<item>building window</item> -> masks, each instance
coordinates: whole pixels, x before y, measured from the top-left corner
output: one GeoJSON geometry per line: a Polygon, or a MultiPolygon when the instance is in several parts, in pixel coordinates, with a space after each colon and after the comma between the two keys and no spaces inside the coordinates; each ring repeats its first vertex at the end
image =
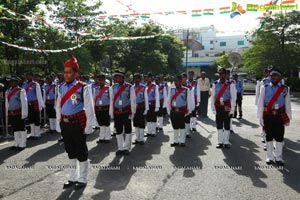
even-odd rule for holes
{"type": "Polygon", "coordinates": [[[196,52],[194,56],[196,57],[199,57],[199,54],[197,53],[196,52]]]}
{"type": "Polygon", "coordinates": [[[220,46],[226,46],[226,42],[220,42],[220,46]]]}
{"type": "Polygon", "coordinates": [[[214,48],[210,48],[210,50],[214,50],[214,48]]]}
{"type": "Polygon", "coordinates": [[[201,50],[205,50],[205,46],[203,44],[201,50]]]}
{"type": "Polygon", "coordinates": [[[244,41],[242,40],[243,41],[239,41],[237,42],[238,46],[240,46],[244,45],[244,41]]]}
{"type": "Polygon", "coordinates": [[[213,44],[213,40],[210,40],[210,44],[213,44]]]}

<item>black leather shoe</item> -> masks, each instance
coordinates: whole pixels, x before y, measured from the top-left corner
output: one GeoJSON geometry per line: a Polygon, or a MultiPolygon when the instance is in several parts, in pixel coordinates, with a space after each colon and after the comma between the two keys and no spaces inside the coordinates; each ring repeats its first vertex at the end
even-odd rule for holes
{"type": "Polygon", "coordinates": [[[190,135],[186,135],[186,138],[191,138],[191,136],[190,135]]]}
{"type": "Polygon", "coordinates": [[[144,141],[140,141],[139,143],[140,145],[144,145],[146,143],[144,141]]]}
{"type": "Polygon", "coordinates": [[[219,144],[215,147],[218,148],[223,148],[223,144],[219,144]]]}
{"type": "Polygon", "coordinates": [[[87,183],[77,182],[75,185],[75,190],[78,190],[86,187],[87,183]]]}
{"type": "Polygon", "coordinates": [[[229,144],[224,144],[224,148],[229,149],[231,148],[231,145],[229,144]]]}
{"type": "Polygon", "coordinates": [[[159,126],[158,130],[161,131],[164,129],[160,127],[159,126]]]}
{"type": "Polygon", "coordinates": [[[118,150],[116,153],[116,155],[122,155],[123,153],[123,151],[122,150],[118,150]]]}
{"type": "Polygon", "coordinates": [[[97,141],[95,142],[98,143],[98,144],[103,142],[105,141],[100,139],[97,141]]]}
{"type": "Polygon", "coordinates": [[[181,143],[180,145],[181,147],[185,147],[186,146],[185,143],[181,143]]]}
{"type": "Polygon", "coordinates": [[[234,134],[234,131],[232,130],[229,131],[231,132],[229,133],[234,134]]]}
{"type": "Polygon", "coordinates": [[[144,136],[146,137],[150,137],[152,135],[148,133],[144,136]]]}
{"type": "Polygon", "coordinates": [[[194,132],[197,132],[196,128],[192,128],[193,133],[194,132]]]}
{"type": "Polygon", "coordinates": [[[41,136],[35,136],[31,139],[36,140],[40,140],[41,138],[41,136]]]}
{"type": "Polygon", "coordinates": [[[58,139],[58,142],[63,142],[63,138],[62,137],[58,139]]]}
{"type": "Polygon", "coordinates": [[[9,147],[9,150],[17,150],[18,147],[16,146],[13,146],[9,147]]]}
{"type": "Polygon", "coordinates": [[[21,151],[25,149],[25,147],[17,147],[16,150],[21,151]]]}
{"type": "Polygon", "coordinates": [[[169,145],[172,147],[174,147],[179,145],[179,143],[173,143],[169,145]]]}
{"type": "Polygon", "coordinates": [[[69,181],[65,183],[64,182],[63,189],[65,189],[71,187],[77,183],[76,181],[69,181]]]}
{"type": "Polygon", "coordinates": [[[282,166],[284,166],[284,162],[282,161],[275,161],[277,165],[282,166]]]}
{"type": "Polygon", "coordinates": [[[265,164],[269,165],[274,164],[274,161],[272,160],[270,160],[265,162],[267,163],[265,164]]]}
{"type": "Polygon", "coordinates": [[[130,154],[129,150],[124,150],[123,153],[123,155],[129,155],[130,154]]]}
{"type": "Polygon", "coordinates": [[[31,136],[26,139],[30,140],[34,140],[34,138],[35,137],[31,136]]]}
{"type": "Polygon", "coordinates": [[[133,142],[131,143],[133,144],[136,145],[134,144],[139,144],[140,142],[136,140],[133,142]]]}
{"type": "Polygon", "coordinates": [[[151,134],[151,137],[156,137],[156,134],[151,134]]]}
{"type": "Polygon", "coordinates": [[[109,140],[103,140],[104,143],[109,143],[111,141],[109,140]]]}

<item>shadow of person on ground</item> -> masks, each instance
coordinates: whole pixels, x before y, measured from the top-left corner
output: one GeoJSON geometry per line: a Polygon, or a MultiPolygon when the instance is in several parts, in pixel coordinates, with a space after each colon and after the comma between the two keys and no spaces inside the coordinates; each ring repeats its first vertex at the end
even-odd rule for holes
{"type": "MultiPolygon", "coordinates": [[[[211,145],[211,143],[209,140],[198,133],[191,134],[192,138],[188,139],[186,139],[186,147],[182,147],[178,146],[174,149],[174,153],[170,156],[170,161],[172,162],[174,170],[179,169],[177,170],[183,169],[183,176],[187,178],[191,178],[195,176],[193,169],[194,166],[195,170],[201,170],[203,166],[202,162],[201,161],[200,156],[205,155],[206,155],[205,150],[207,150],[209,145],[211,145]]],[[[173,146],[169,148],[174,148],[173,146]]]]}
{"type": "Polygon", "coordinates": [[[138,166],[146,166],[146,162],[153,159],[152,154],[160,154],[161,147],[164,143],[169,141],[169,137],[160,132],[155,138],[149,137],[145,143],[145,145],[135,145],[132,149],[130,155],[121,157],[115,157],[109,165],[113,167],[119,166],[121,170],[100,170],[98,175],[96,179],[95,188],[102,191],[92,197],[92,199],[99,200],[97,199],[102,199],[106,200],[111,198],[111,193],[114,191],[118,191],[125,190],[133,175],[137,170],[133,167],[138,166]]]}
{"type": "Polygon", "coordinates": [[[253,185],[257,187],[263,188],[267,187],[266,183],[262,181],[263,178],[267,178],[266,174],[265,174],[260,170],[256,170],[254,167],[260,165],[256,162],[263,160],[255,154],[256,153],[263,149],[257,145],[253,142],[249,140],[245,139],[238,134],[231,134],[230,137],[230,141],[232,144],[231,149],[225,149],[223,148],[222,150],[224,154],[225,158],[224,160],[227,165],[231,167],[237,167],[239,166],[243,168],[240,170],[234,170],[235,173],[242,176],[249,177],[251,180],[253,185]]]}
{"type": "Polygon", "coordinates": [[[300,193],[300,180],[299,182],[300,172],[299,168],[300,164],[300,145],[299,141],[297,142],[292,141],[288,139],[284,139],[283,157],[285,161],[285,165],[283,169],[284,170],[277,170],[282,173],[283,177],[283,182],[291,188],[297,192],[300,193]]]}

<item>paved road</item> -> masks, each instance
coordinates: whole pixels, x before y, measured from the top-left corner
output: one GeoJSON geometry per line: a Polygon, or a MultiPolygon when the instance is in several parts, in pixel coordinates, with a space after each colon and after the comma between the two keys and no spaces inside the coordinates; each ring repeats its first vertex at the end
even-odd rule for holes
{"type": "Polygon", "coordinates": [[[192,133],[192,139],[187,140],[187,147],[171,148],[170,143],[172,133],[170,123],[166,121],[164,131],[154,138],[149,138],[144,146],[133,146],[131,156],[115,158],[116,142],[115,137],[111,143],[98,145],[96,143],[97,134],[88,136],[89,158],[91,164],[87,189],[81,191],[63,190],[62,186],[68,176],[68,170],[63,168],[68,163],[63,144],[56,143],[59,134],[43,134],[43,138],[38,141],[29,141],[27,149],[19,153],[7,150],[11,142],[0,143],[0,199],[8,200],[35,199],[39,200],[68,199],[85,199],[89,200],[122,199],[138,200],[145,199],[240,199],[299,199],[300,195],[300,138],[299,134],[300,114],[300,99],[293,99],[293,120],[290,127],[286,128],[286,135],[284,153],[286,164],[283,169],[273,168],[266,168],[265,159],[265,153],[260,142],[260,129],[256,117],[256,108],[253,104],[255,96],[249,95],[244,97],[244,119],[234,121],[235,134],[231,136],[232,149],[219,150],[215,148],[217,137],[213,116],[211,112],[208,119],[198,121],[197,129],[199,133],[192,133]]]}

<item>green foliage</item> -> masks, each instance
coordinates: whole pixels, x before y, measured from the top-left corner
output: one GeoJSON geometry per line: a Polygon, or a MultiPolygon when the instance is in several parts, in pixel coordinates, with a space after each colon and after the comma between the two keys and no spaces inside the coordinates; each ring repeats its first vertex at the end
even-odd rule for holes
{"type": "Polygon", "coordinates": [[[265,20],[265,25],[262,30],[258,30],[255,34],[255,40],[252,42],[253,46],[246,51],[243,55],[243,60],[246,71],[250,73],[256,73],[258,77],[262,73],[263,69],[271,65],[282,70],[285,76],[289,76],[292,69],[293,73],[292,74],[297,72],[297,68],[300,62],[300,57],[298,56],[300,52],[300,44],[299,46],[300,38],[300,16],[298,11],[294,11],[285,15],[279,14],[272,17],[267,17],[265,20]]]}
{"type": "Polygon", "coordinates": [[[232,67],[230,63],[228,62],[229,54],[225,54],[221,56],[216,60],[216,64],[221,67],[224,68],[230,68],[232,67]]]}
{"type": "MultiPolygon", "coordinates": [[[[71,52],[53,53],[40,53],[28,51],[23,51],[16,48],[0,45],[0,55],[1,73],[20,73],[29,70],[46,74],[53,72],[61,72],[65,61],[69,58],[69,53],[73,53],[77,57],[80,67],[80,73],[88,74],[91,73],[110,73],[116,69],[122,69],[129,72],[145,72],[150,71],[156,73],[172,73],[182,71],[183,43],[173,36],[167,37],[154,37],[149,39],[127,40],[107,40],[87,43],[82,47],[71,52]],[[32,62],[19,64],[11,64],[10,60],[23,60],[32,62]]],[[[20,4],[11,3],[7,5],[8,8],[17,12],[27,15],[33,14],[37,17],[44,17],[49,15],[43,10],[39,9],[38,4],[42,4],[46,6],[51,15],[51,20],[63,25],[67,29],[73,30],[73,32],[62,32],[50,27],[46,27],[37,23],[33,28],[30,21],[6,21],[0,24],[0,29],[3,34],[1,40],[22,46],[40,49],[63,49],[75,46],[85,41],[85,39],[92,39],[101,36],[112,37],[143,36],[163,34],[164,32],[161,27],[150,23],[146,23],[141,26],[137,26],[135,21],[122,21],[118,19],[112,19],[108,21],[101,20],[97,20],[90,18],[81,18],[81,16],[95,16],[100,14],[101,2],[99,1],[92,4],[88,4],[83,0],[55,0],[39,1],[36,0],[32,1],[18,1],[20,4]],[[86,32],[94,34],[82,35],[77,32],[86,32]]]]}

